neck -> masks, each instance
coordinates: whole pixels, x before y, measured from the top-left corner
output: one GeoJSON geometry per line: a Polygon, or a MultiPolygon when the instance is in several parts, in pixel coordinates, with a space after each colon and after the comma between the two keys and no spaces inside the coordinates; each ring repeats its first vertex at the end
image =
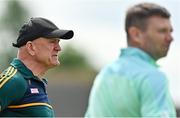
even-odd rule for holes
{"type": "Polygon", "coordinates": [[[26,59],[23,59],[19,58],[24,64],[27,68],[31,70],[34,75],[40,78],[42,78],[43,77],[45,73],[48,69],[39,63],[35,62],[34,61],[29,59],[30,60],[26,59]]]}
{"type": "Polygon", "coordinates": [[[44,77],[45,72],[50,68],[46,66],[34,59],[32,55],[30,55],[30,54],[24,45],[23,47],[21,47],[18,51],[17,58],[21,60],[27,68],[31,70],[34,75],[40,78],[42,78],[43,75],[44,77]]]}
{"type": "Polygon", "coordinates": [[[142,50],[148,54],[150,56],[151,56],[156,62],[159,58],[152,54],[151,52],[140,46],[135,44],[131,45],[128,45],[128,47],[133,47],[138,48],[142,50]]]}

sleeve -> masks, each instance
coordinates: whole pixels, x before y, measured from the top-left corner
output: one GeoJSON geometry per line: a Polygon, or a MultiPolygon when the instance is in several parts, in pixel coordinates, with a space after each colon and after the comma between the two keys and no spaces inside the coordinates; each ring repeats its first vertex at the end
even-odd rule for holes
{"type": "Polygon", "coordinates": [[[0,81],[0,112],[5,109],[6,109],[8,105],[15,101],[20,99],[24,94],[26,90],[27,85],[25,84],[27,84],[25,80],[19,73],[19,76],[16,69],[11,69],[11,72],[6,72],[1,74],[0,81]]]}
{"type": "Polygon", "coordinates": [[[176,116],[174,104],[173,105],[172,99],[169,92],[168,83],[167,79],[164,74],[158,71],[157,71],[147,74],[147,75],[144,79],[142,83],[141,90],[140,89],[141,107],[141,112],[142,116],[147,117],[172,117],[176,116]]]}

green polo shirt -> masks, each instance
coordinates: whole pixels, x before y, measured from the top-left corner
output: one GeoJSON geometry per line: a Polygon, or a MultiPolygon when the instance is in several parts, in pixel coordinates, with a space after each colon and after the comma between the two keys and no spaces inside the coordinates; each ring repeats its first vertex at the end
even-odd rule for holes
{"type": "Polygon", "coordinates": [[[47,82],[45,80],[41,80],[37,77],[33,75],[32,71],[27,68],[19,59],[15,58],[7,69],[0,74],[0,116],[7,117],[13,116],[14,117],[52,117],[54,116],[54,112],[51,105],[50,106],[49,102],[46,90],[46,86],[47,82]]]}
{"type": "Polygon", "coordinates": [[[120,57],[115,61],[105,67],[97,76],[92,88],[89,101],[89,105],[86,113],[86,117],[144,117],[163,118],[176,117],[175,107],[169,92],[169,88],[168,81],[164,73],[159,70],[155,60],[142,50],[135,48],[130,47],[125,49],[122,49],[120,57]]]}

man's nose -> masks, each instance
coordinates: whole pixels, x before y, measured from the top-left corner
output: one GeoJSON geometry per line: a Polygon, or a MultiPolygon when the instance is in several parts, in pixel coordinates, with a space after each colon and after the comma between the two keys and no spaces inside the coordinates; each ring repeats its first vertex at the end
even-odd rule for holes
{"type": "Polygon", "coordinates": [[[57,44],[56,44],[55,48],[57,51],[61,51],[61,47],[59,43],[57,44]]]}
{"type": "Polygon", "coordinates": [[[166,38],[168,42],[172,42],[174,40],[172,34],[170,33],[168,34],[167,34],[166,38]]]}

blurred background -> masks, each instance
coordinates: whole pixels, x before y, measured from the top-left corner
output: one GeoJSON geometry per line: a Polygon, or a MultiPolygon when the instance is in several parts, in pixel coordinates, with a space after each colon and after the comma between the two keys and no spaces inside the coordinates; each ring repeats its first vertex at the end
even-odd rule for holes
{"type": "MultiPolygon", "coordinates": [[[[59,58],[61,62],[61,65],[51,70],[45,75],[49,82],[48,89],[50,98],[53,106],[58,117],[83,117],[88,104],[89,93],[95,77],[101,68],[118,57],[121,48],[126,47],[126,35],[124,29],[124,19],[126,10],[132,5],[142,2],[142,0],[44,0],[0,0],[0,72],[7,67],[14,57],[16,57],[17,50],[10,45],[17,40],[18,32],[23,23],[32,17],[43,17],[52,21],[61,29],[72,29],[75,33],[73,40],[65,41],[61,41],[60,44],[62,47],[62,52],[60,52],[59,58]]],[[[144,0],[147,1],[157,3],[166,7],[172,15],[171,19],[174,30],[173,34],[174,38],[174,41],[171,46],[168,56],[158,61],[161,68],[167,75],[169,78],[170,86],[170,90],[178,112],[178,116],[180,116],[180,92],[178,92],[180,89],[180,53],[177,52],[180,48],[180,43],[178,31],[180,31],[180,10],[180,0],[144,0]]]]}

